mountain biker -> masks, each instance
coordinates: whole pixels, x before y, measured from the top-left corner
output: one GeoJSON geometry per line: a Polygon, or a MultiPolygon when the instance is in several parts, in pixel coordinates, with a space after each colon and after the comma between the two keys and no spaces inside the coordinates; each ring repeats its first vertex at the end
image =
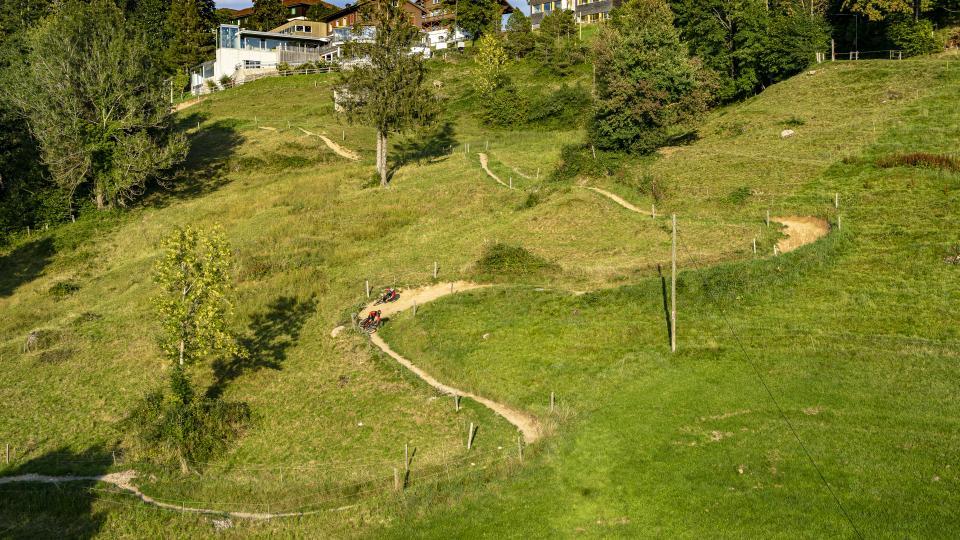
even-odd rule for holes
{"type": "Polygon", "coordinates": [[[368,326],[379,324],[381,320],[381,310],[376,310],[370,312],[365,320],[361,322],[361,327],[370,327],[368,326]]]}

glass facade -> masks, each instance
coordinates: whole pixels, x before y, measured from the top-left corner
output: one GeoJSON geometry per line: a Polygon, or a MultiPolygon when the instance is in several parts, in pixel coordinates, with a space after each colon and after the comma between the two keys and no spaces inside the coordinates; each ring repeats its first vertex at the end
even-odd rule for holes
{"type": "Polygon", "coordinates": [[[222,25],[219,27],[218,38],[218,42],[217,44],[218,48],[226,48],[233,49],[240,48],[239,35],[239,27],[234,25],[222,25]]]}

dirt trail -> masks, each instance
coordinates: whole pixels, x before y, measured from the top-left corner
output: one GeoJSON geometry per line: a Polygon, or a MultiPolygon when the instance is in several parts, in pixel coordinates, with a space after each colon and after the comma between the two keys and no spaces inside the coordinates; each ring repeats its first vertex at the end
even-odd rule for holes
{"type": "Polygon", "coordinates": [[[633,212],[634,212],[646,215],[651,215],[650,213],[642,210],[613,193],[596,187],[586,187],[590,190],[600,194],[612,200],[621,206],[633,212]]]}
{"type": "Polygon", "coordinates": [[[487,154],[483,153],[479,153],[478,156],[479,156],[481,168],[492,178],[497,182],[502,185],[510,189],[514,189],[513,187],[503,181],[489,169],[488,162],[488,158],[487,154]]]}
{"type": "Polygon", "coordinates": [[[192,106],[202,102],[202,96],[194,99],[181,102],[177,104],[173,107],[173,112],[178,112],[192,106]]]}
{"type": "MultiPolygon", "coordinates": [[[[188,513],[205,514],[255,520],[265,520],[284,517],[293,517],[304,516],[321,512],[317,511],[281,513],[258,513],[238,512],[192,507],[160,501],[146,495],[131,483],[136,476],[136,472],[132,470],[95,476],[54,476],[35,474],[28,474],[6,477],[0,477],[0,484],[15,483],[19,482],[59,484],[64,482],[87,481],[96,481],[113,485],[132,494],[145,503],[156,507],[188,513]]],[[[343,507],[336,510],[348,508],[343,507]]]]}
{"type": "Polygon", "coordinates": [[[786,230],[784,232],[789,236],[778,241],[777,247],[780,253],[785,253],[794,250],[804,245],[812,243],[828,234],[830,230],[829,224],[824,220],[818,218],[806,216],[788,216],[784,217],[771,217],[770,220],[784,225],[786,230]]]}
{"type": "MultiPolygon", "coordinates": [[[[444,394],[468,397],[494,411],[519,429],[528,444],[540,439],[541,434],[540,424],[532,415],[472,393],[444,384],[416,365],[396,352],[376,333],[370,336],[372,343],[428,384],[444,394]]],[[[383,318],[411,308],[415,305],[421,305],[453,293],[490,287],[464,281],[459,281],[451,283],[442,283],[405,291],[401,291],[400,299],[392,303],[375,306],[371,303],[365,308],[365,312],[374,309],[380,309],[383,318]]]]}
{"type": "Polygon", "coordinates": [[[359,161],[359,156],[354,152],[343,147],[324,135],[311,132],[303,128],[297,128],[302,132],[308,135],[318,137],[333,151],[340,156],[353,161],[359,161]]]}

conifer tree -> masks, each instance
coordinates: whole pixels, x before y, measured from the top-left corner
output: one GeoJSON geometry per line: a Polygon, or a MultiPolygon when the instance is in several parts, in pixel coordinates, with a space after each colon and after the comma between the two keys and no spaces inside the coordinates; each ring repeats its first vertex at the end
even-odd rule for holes
{"type": "Polygon", "coordinates": [[[517,59],[524,57],[534,48],[534,37],[532,31],[530,20],[520,10],[516,8],[507,20],[504,37],[504,46],[508,54],[517,59]]]}
{"type": "Polygon", "coordinates": [[[281,0],[254,0],[253,10],[254,10],[251,20],[251,24],[255,30],[268,31],[277,27],[287,22],[288,13],[281,0]]]}
{"type": "Polygon", "coordinates": [[[215,47],[216,14],[213,0],[172,0],[167,21],[167,29],[171,37],[171,41],[167,54],[168,64],[172,68],[182,71],[208,60],[213,59],[215,47]]]}

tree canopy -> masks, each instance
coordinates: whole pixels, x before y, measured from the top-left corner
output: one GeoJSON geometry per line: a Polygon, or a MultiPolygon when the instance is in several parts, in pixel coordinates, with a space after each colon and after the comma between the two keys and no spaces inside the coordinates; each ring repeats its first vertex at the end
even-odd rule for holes
{"type": "Polygon", "coordinates": [[[401,6],[389,0],[372,0],[363,6],[361,13],[362,24],[358,23],[353,30],[360,33],[367,24],[376,27],[373,42],[358,41],[349,44],[346,50],[346,57],[360,59],[352,68],[341,72],[341,80],[336,89],[335,101],[349,121],[373,127],[377,132],[377,168],[382,186],[386,186],[388,182],[387,157],[387,135],[392,132],[397,132],[428,123],[433,117],[435,104],[431,91],[423,86],[425,70],[420,54],[411,54],[411,47],[420,42],[420,30],[412,24],[401,6]]]}
{"type": "Polygon", "coordinates": [[[253,13],[250,23],[254,30],[268,31],[281,25],[287,22],[287,11],[284,7],[281,0],[253,0],[253,13]]]}
{"type": "Polygon", "coordinates": [[[515,9],[508,18],[505,29],[504,36],[504,46],[508,54],[515,58],[520,58],[525,56],[534,48],[534,37],[530,20],[519,9],[515,9]]]}
{"type": "Polygon", "coordinates": [[[217,24],[217,19],[213,0],[173,0],[170,5],[167,21],[167,30],[170,36],[170,41],[167,51],[167,61],[172,68],[182,71],[205,61],[213,58],[215,47],[215,35],[213,31],[217,24]]]}
{"type": "Polygon", "coordinates": [[[687,52],[673,23],[673,14],[664,0],[628,0],[613,13],[610,24],[602,29],[593,51],[596,70],[596,104],[594,116],[589,128],[589,136],[597,148],[649,154],[665,142],[672,127],[686,121],[707,108],[710,95],[707,79],[687,57],[687,52]]]}
{"type": "Polygon", "coordinates": [[[443,0],[441,5],[447,11],[454,14],[452,23],[472,36],[474,41],[488,33],[494,33],[499,31],[503,9],[497,0],[443,0]]]}
{"type": "Polygon", "coordinates": [[[100,208],[121,205],[140,194],[147,182],[182,159],[186,151],[186,138],[173,133],[169,105],[164,98],[161,67],[157,64],[144,38],[128,29],[121,11],[110,0],[93,0],[87,3],[76,0],[68,0],[62,9],[29,32],[25,41],[26,50],[8,86],[9,96],[38,142],[43,160],[53,180],[71,197],[78,193],[88,193],[100,208]]]}

